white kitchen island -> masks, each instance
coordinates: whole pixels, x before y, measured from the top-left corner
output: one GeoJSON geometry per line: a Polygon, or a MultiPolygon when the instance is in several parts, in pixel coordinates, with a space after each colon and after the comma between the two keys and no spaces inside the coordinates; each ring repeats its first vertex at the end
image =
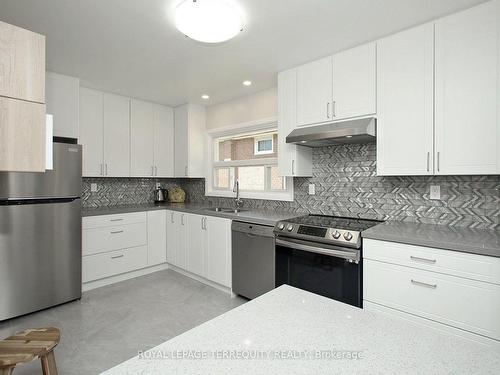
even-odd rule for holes
{"type": "Polygon", "coordinates": [[[141,374],[350,374],[358,373],[411,374],[498,374],[500,367],[500,350],[488,348],[482,345],[411,323],[360,309],[289,286],[282,286],[264,295],[180,335],[105,372],[106,375],[141,374]]]}

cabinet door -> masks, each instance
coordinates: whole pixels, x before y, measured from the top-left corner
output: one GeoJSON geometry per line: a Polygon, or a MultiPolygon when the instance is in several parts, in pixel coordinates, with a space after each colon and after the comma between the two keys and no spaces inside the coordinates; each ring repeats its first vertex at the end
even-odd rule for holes
{"type": "Polygon", "coordinates": [[[368,115],[376,113],[376,47],[375,43],[369,43],[356,48],[344,51],[333,56],[333,92],[332,115],[335,120],[368,115]]]}
{"type": "Polygon", "coordinates": [[[312,176],[312,149],[310,148],[286,143],[286,138],[296,127],[296,69],[293,69],[279,73],[278,78],[278,171],[280,176],[312,176]]]}
{"type": "Polygon", "coordinates": [[[45,115],[45,105],[39,103],[35,103],[14,99],[0,97],[0,171],[31,172],[45,172],[46,160],[45,148],[46,142],[45,115]]]}
{"type": "Polygon", "coordinates": [[[98,91],[93,90],[81,87],[80,92],[80,107],[79,116],[80,120],[79,135],[79,141],[82,146],[82,173],[84,177],[95,177],[104,175],[103,160],[103,138],[104,134],[103,129],[103,93],[98,91]]]}
{"type": "Polygon", "coordinates": [[[46,97],[47,113],[53,115],[53,123],[54,127],[53,132],[55,136],[78,139],[79,115],[79,79],[54,73],[46,72],[46,97]]]}
{"type": "Polygon", "coordinates": [[[150,177],[154,176],[154,151],[153,104],[147,102],[131,99],[131,123],[130,127],[131,145],[131,156],[130,160],[131,176],[138,177],[150,177]]]}
{"type": "Polygon", "coordinates": [[[0,22],[0,96],[41,103],[45,103],[45,36],[2,22],[0,22]]]}
{"type": "Polygon", "coordinates": [[[161,264],[166,262],[167,248],[167,212],[164,210],[159,210],[155,211],[148,211],[147,216],[148,246],[148,259],[147,261],[149,266],[161,264]]]}
{"type": "Polygon", "coordinates": [[[437,21],[436,26],[436,101],[435,105],[436,121],[436,174],[496,174],[500,172],[500,59],[499,55],[500,1],[492,1],[437,21]]]}
{"type": "Polygon", "coordinates": [[[206,265],[206,278],[224,286],[231,287],[231,221],[232,220],[214,217],[207,217],[206,222],[206,249],[205,253],[206,265]]]}
{"type": "Polygon", "coordinates": [[[103,117],[104,139],[104,162],[105,166],[104,171],[106,177],[125,177],[130,176],[130,99],[126,97],[105,93],[103,103],[104,113],[103,117]]]}
{"type": "Polygon", "coordinates": [[[187,106],[181,106],[174,109],[175,121],[175,129],[174,133],[175,145],[174,147],[175,151],[175,156],[174,160],[175,166],[175,177],[188,177],[188,151],[189,153],[188,134],[189,131],[188,126],[188,113],[187,106]]]}
{"type": "Polygon", "coordinates": [[[381,40],[377,44],[377,175],[433,175],[433,75],[434,53],[434,29],[433,24],[427,24],[422,26],[402,32],[381,40]]]}
{"type": "Polygon", "coordinates": [[[154,154],[155,176],[162,177],[174,177],[174,120],[173,109],[169,107],[153,104],[154,146],[154,154]]]}
{"type": "Polygon", "coordinates": [[[176,250],[176,239],[179,234],[177,231],[177,227],[175,221],[176,217],[174,211],[166,211],[167,218],[166,229],[167,252],[166,254],[167,258],[167,262],[174,265],[177,265],[176,250]]]}
{"type": "Polygon", "coordinates": [[[332,58],[328,57],[323,59],[312,62],[297,68],[297,125],[299,126],[331,121],[332,119],[332,110],[331,106],[332,98],[332,58]]]}
{"type": "Polygon", "coordinates": [[[205,107],[198,105],[188,104],[188,119],[188,177],[196,177],[201,178],[205,177],[205,146],[206,138],[205,107]]]}
{"type": "Polygon", "coordinates": [[[206,219],[204,216],[191,214],[187,216],[187,220],[189,231],[187,250],[187,270],[192,273],[202,276],[205,276],[204,269],[204,257],[206,237],[206,233],[204,225],[206,219]]]}
{"type": "Polygon", "coordinates": [[[187,218],[188,214],[181,213],[176,211],[174,214],[175,229],[174,240],[175,251],[176,265],[177,266],[183,269],[187,269],[187,244],[188,242],[187,233],[189,233],[189,223],[187,218]]]}

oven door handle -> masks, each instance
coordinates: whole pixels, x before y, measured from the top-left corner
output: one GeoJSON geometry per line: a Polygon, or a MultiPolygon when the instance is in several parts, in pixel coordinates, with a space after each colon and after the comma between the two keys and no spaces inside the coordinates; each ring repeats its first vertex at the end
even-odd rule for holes
{"type": "Polygon", "coordinates": [[[316,253],[323,255],[331,256],[348,260],[349,262],[359,263],[359,252],[345,251],[308,245],[289,240],[284,240],[280,238],[276,238],[276,245],[278,245],[289,248],[299,250],[316,253]]]}

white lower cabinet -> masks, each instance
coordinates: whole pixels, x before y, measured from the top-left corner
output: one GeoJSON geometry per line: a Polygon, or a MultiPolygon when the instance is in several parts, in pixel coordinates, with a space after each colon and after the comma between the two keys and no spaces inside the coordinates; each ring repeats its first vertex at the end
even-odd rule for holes
{"type": "Polygon", "coordinates": [[[500,312],[500,259],[496,258],[423,247],[373,240],[364,240],[364,255],[363,288],[365,308],[373,305],[407,314],[461,330],[495,340],[500,340],[500,320],[497,316],[500,312]]]}
{"type": "Polygon", "coordinates": [[[148,257],[147,262],[148,266],[158,265],[166,262],[167,234],[167,229],[166,225],[167,217],[167,212],[164,210],[157,210],[147,212],[147,230],[148,252],[148,257]]]}
{"type": "Polygon", "coordinates": [[[231,220],[222,218],[169,211],[167,215],[167,262],[193,274],[227,287],[231,287],[231,220]]]}

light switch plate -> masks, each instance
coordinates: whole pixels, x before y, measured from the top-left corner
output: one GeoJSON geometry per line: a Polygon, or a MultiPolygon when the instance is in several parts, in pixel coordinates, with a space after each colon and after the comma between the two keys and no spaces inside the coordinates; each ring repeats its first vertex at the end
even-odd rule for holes
{"type": "Polygon", "coordinates": [[[439,200],[441,199],[440,192],[440,186],[438,185],[431,185],[430,188],[430,199],[433,200],[439,200]]]}
{"type": "Polygon", "coordinates": [[[90,188],[91,192],[97,192],[98,190],[98,188],[97,183],[91,183],[91,184],[90,188]]]}
{"type": "Polygon", "coordinates": [[[315,184],[309,184],[308,187],[308,194],[311,195],[315,195],[315,184]]]}

